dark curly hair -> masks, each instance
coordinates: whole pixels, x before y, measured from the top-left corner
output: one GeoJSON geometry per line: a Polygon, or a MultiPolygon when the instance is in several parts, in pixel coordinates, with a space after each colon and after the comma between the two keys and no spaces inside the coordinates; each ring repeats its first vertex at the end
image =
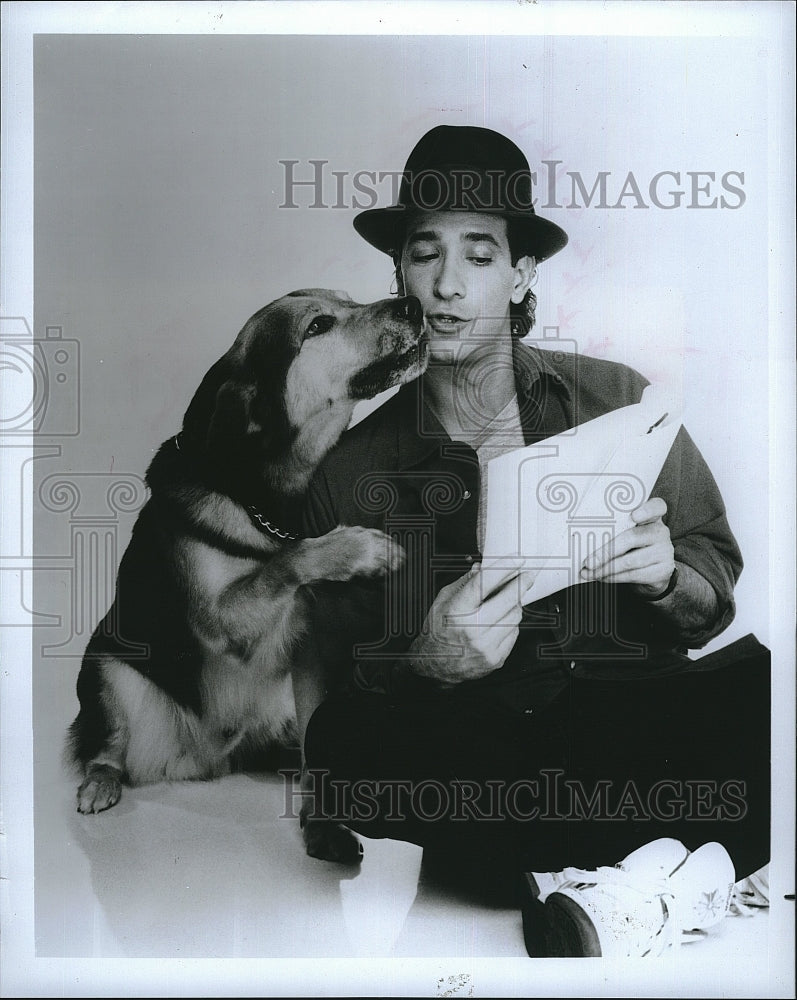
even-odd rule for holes
{"type": "MultiPolygon", "coordinates": [[[[525,336],[531,331],[535,324],[537,299],[531,287],[520,303],[510,302],[510,319],[512,336],[519,339],[525,336]]],[[[510,252],[511,262],[514,267],[522,256],[529,256],[533,257],[533,253],[525,246],[522,232],[516,221],[507,218],[507,236],[510,252]]],[[[399,253],[393,254],[394,271],[398,294],[405,294],[399,253]]]]}

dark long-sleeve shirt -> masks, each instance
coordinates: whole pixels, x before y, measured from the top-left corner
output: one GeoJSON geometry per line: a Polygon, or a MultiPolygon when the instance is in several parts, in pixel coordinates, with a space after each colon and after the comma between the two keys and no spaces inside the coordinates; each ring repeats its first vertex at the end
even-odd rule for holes
{"type": "MultiPolygon", "coordinates": [[[[439,589],[464,574],[478,559],[477,514],[480,485],[479,463],[473,448],[450,439],[423,400],[422,379],[408,385],[344,436],[313,478],[303,524],[306,535],[321,535],[342,523],[378,527],[395,537],[407,549],[407,564],[384,582],[319,586],[316,591],[326,627],[333,621],[339,649],[351,650],[351,665],[360,686],[399,695],[421,695],[428,682],[394,669],[419,631],[439,589]]],[[[743,564],[714,477],[685,429],[680,430],[651,495],[663,498],[676,561],[691,566],[711,585],[717,595],[716,614],[699,632],[687,632],[625,584],[579,583],[525,607],[519,638],[502,668],[481,679],[456,685],[456,693],[492,698],[525,712],[542,707],[566,687],[568,676],[616,676],[630,672],[666,670],[683,664],[687,648],[699,648],[729,625],[735,613],[733,589],[743,564]]],[[[539,350],[516,341],[513,360],[521,422],[526,445],[544,440],[617,408],[638,402],[647,381],[637,372],[621,364],[560,351],[539,350]]]]}

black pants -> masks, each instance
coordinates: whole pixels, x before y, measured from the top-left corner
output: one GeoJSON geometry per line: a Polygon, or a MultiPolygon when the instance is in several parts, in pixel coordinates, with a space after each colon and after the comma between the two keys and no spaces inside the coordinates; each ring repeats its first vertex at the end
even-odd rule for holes
{"type": "Polygon", "coordinates": [[[411,703],[359,692],[326,701],[312,717],[306,737],[307,762],[314,774],[323,809],[366,836],[407,840],[423,846],[431,855],[481,871],[559,870],[566,866],[613,865],[638,846],[658,837],[677,837],[692,851],[707,841],[719,841],[728,850],[740,879],[769,861],[770,783],[770,660],[768,650],[750,637],[667,676],[632,676],[614,681],[576,679],[542,716],[516,714],[485,699],[476,700],[459,691],[411,703]]]}

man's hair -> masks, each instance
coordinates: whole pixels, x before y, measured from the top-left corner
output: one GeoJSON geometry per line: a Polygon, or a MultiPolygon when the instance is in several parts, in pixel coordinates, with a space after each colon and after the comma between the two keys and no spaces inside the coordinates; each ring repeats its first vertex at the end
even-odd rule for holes
{"type": "MultiPolygon", "coordinates": [[[[510,302],[510,319],[512,336],[520,339],[530,332],[535,323],[535,318],[537,299],[531,287],[520,303],[510,302]]],[[[521,228],[511,219],[507,219],[506,223],[511,262],[513,267],[517,264],[518,260],[524,256],[533,256],[524,249],[521,228]]],[[[400,262],[400,251],[393,255],[395,278],[399,295],[405,294],[400,262]]]]}

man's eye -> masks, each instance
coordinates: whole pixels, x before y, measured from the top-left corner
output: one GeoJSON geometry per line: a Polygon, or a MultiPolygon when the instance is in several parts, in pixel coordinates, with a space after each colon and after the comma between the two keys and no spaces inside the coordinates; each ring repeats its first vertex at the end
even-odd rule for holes
{"type": "Polygon", "coordinates": [[[489,256],[485,257],[475,256],[471,256],[469,259],[474,263],[478,265],[486,265],[492,263],[493,258],[489,256]]]}
{"type": "Polygon", "coordinates": [[[305,334],[305,338],[313,337],[327,332],[331,329],[335,322],[335,317],[327,315],[321,315],[314,318],[308,327],[305,334]]]}
{"type": "Polygon", "coordinates": [[[433,260],[438,256],[436,252],[429,251],[427,252],[414,252],[411,257],[412,263],[421,263],[433,260]]]}

